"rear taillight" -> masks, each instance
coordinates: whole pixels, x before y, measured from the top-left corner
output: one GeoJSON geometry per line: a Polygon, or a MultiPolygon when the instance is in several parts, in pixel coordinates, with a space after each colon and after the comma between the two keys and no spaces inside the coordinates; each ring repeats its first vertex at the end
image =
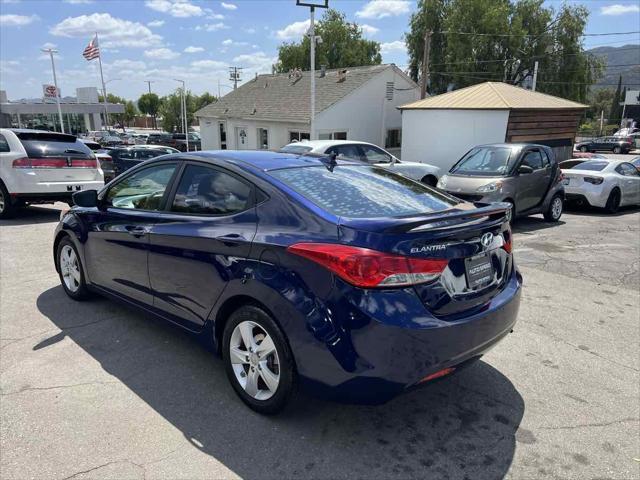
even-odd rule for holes
{"type": "Polygon", "coordinates": [[[43,168],[47,169],[72,167],[77,168],[97,168],[98,164],[96,159],[73,159],[69,160],[65,158],[33,158],[24,157],[13,160],[12,165],[13,168],[25,168],[34,169],[43,168]]]}
{"type": "Polygon", "coordinates": [[[313,243],[299,243],[286,248],[289,252],[309,259],[327,268],[352,285],[363,288],[404,286],[428,282],[438,278],[447,265],[449,260],[441,259],[416,259],[397,255],[393,255],[369,249],[335,244],[313,243]]]}
{"type": "Polygon", "coordinates": [[[590,183],[596,185],[602,184],[604,180],[602,177],[584,177],[584,181],[588,183],[590,183]]]}
{"type": "Polygon", "coordinates": [[[506,230],[503,234],[503,243],[502,247],[506,252],[510,254],[512,252],[513,246],[513,239],[511,230],[506,230]]]}
{"type": "Polygon", "coordinates": [[[96,168],[98,167],[98,163],[97,159],[73,159],[71,163],[71,166],[77,168],[96,168]]]}

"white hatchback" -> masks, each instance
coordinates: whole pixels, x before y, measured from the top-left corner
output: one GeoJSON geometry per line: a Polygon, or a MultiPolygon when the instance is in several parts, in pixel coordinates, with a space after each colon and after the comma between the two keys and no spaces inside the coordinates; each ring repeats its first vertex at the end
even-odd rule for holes
{"type": "Polygon", "coordinates": [[[16,208],[27,203],[52,203],[56,201],[71,203],[71,197],[74,192],[82,190],[100,189],[104,184],[103,173],[93,152],[73,135],[36,130],[16,129],[0,129],[0,218],[6,218],[15,213],[16,208]]]}

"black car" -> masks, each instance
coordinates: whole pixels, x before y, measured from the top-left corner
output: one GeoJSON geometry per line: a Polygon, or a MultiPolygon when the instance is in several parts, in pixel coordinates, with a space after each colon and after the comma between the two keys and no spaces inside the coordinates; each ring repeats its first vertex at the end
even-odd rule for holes
{"type": "Polygon", "coordinates": [[[634,148],[632,143],[625,139],[626,138],[610,136],[611,137],[603,137],[576,144],[576,148],[582,152],[610,151],[616,154],[625,154],[634,148]]]}
{"type": "MultiPolygon", "coordinates": [[[[171,147],[183,152],[187,151],[186,136],[184,133],[175,133],[171,134],[167,133],[156,133],[148,135],[147,144],[150,145],[161,145],[171,147]]],[[[189,151],[197,151],[201,150],[201,141],[199,137],[192,133],[189,133],[188,139],[189,143],[189,151]]]]}
{"type": "Polygon", "coordinates": [[[113,160],[108,149],[103,148],[98,142],[79,138],[78,140],[85,144],[88,148],[92,150],[98,161],[103,172],[105,183],[107,183],[116,176],[113,160]]]}
{"type": "Polygon", "coordinates": [[[135,146],[115,148],[110,150],[109,153],[113,160],[116,176],[144,161],[163,155],[180,152],[174,148],[160,145],[155,146],[149,145],[137,145],[135,146]]]}

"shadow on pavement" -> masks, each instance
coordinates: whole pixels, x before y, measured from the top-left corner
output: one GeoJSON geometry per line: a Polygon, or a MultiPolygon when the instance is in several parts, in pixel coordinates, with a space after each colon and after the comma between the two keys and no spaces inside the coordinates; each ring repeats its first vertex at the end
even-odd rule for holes
{"type": "Polygon", "coordinates": [[[12,226],[29,225],[39,223],[57,222],[59,219],[61,210],[58,208],[49,208],[38,206],[30,206],[28,207],[21,208],[16,211],[14,218],[0,220],[0,226],[12,226]]]}
{"type": "Polygon", "coordinates": [[[514,233],[527,233],[561,226],[566,223],[562,220],[555,222],[547,222],[542,216],[538,217],[529,216],[518,218],[514,221],[512,226],[514,233]]]}
{"type": "Polygon", "coordinates": [[[37,308],[63,331],[33,346],[34,351],[47,348],[67,336],[182,433],[195,448],[213,457],[242,478],[402,478],[501,479],[506,475],[513,458],[517,433],[518,441],[528,443],[536,442],[531,432],[518,428],[525,408],[523,399],[509,380],[498,371],[482,361],[454,376],[376,407],[335,404],[300,395],[284,413],[275,417],[263,417],[247,409],[235,395],[226,378],[222,362],[190,335],[168,324],[148,318],[128,308],[104,299],[78,303],[67,298],[60,286],[44,291],[37,299],[37,308]]]}
{"type": "Polygon", "coordinates": [[[615,213],[609,213],[602,209],[586,205],[581,205],[574,203],[566,203],[566,211],[572,213],[570,214],[598,217],[611,217],[622,216],[635,213],[640,212],[640,206],[631,206],[621,207],[619,211],[615,213]]]}

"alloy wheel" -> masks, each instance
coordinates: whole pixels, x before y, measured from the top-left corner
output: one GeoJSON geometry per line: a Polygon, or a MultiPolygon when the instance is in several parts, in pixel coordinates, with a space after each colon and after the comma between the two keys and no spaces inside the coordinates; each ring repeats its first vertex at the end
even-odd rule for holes
{"type": "Polygon", "coordinates": [[[4,195],[1,189],[0,190],[0,214],[4,212],[5,208],[5,200],[4,195]]]}
{"type": "Polygon", "coordinates": [[[77,256],[73,248],[69,245],[64,245],[60,252],[60,263],[59,265],[63,280],[68,290],[74,293],[80,288],[81,277],[80,268],[77,256]]]}
{"type": "Polygon", "coordinates": [[[243,321],[238,324],[232,332],[229,344],[229,356],[236,380],[248,395],[257,400],[266,400],[272,397],[277,391],[280,381],[280,363],[277,350],[273,341],[265,329],[255,322],[251,321],[243,321]]]}
{"type": "Polygon", "coordinates": [[[559,219],[562,213],[563,208],[563,204],[562,200],[558,197],[557,198],[556,196],[552,202],[551,210],[553,219],[559,219]]]}

